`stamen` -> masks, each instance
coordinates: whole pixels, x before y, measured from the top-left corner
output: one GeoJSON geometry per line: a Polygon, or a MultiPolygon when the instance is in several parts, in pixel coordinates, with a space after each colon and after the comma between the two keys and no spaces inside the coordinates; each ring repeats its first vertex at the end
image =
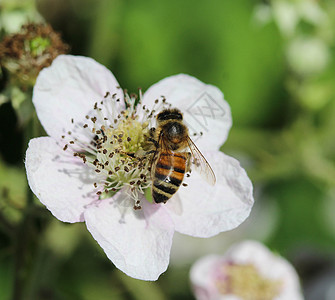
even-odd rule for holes
{"type": "Polygon", "coordinates": [[[127,193],[134,202],[130,207],[136,209],[140,209],[139,193],[144,194],[144,191],[151,186],[150,171],[151,159],[152,151],[150,155],[142,156],[136,154],[138,153],[147,153],[147,139],[149,136],[150,124],[155,121],[154,114],[161,106],[166,104],[165,98],[156,100],[151,110],[142,105],[142,93],[139,89],[139,99],[133,94],[124,96],[126,106],[125,110],[121,105],[120,100],[117,96],[117,92],[111,95],[108,91],[101,101],[95,102],[92,108],[92,113],[86,115],[85,119],[91,122],[82,124],[78,123],[72,118],[70,123],[74,124],[72,131],[68,131],[67,134],[62,136],[66,143],[63,149],[66,150],[70,148],[73,152],[73,156],[78,158],[84,163],[95,171],[99,175],[93,185],[96,193],[101,200],[111,197],[114,193],[122,189],[127,193]],[[137,108],[141,108],[142,120],[139,120],[137,113],[137,108]]]}

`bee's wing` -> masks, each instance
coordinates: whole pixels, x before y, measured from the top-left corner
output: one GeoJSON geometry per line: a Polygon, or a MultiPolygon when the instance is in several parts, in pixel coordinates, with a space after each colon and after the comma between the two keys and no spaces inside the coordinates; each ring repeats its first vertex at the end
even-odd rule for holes
{"type": "MultiPolygon", "coordinates": [[[[151,159],[151,178],[153,179],[156,177],[154,176],[157,162],[159,160],[160,154],[162,152],[170,154],[171,152],[163,135],[160,134],[157,142],[158,146],[155,153],[154,154],[151,159]]],[[[172,165],[172,158],[171,156],[167,156],[167,159],[170,160],[169,166],[170,165],[172,165]]]]}
{"type": "Polygon", "coordinates": [[[211,167],[205,158],[197,147],[192,140],[188,137],[187,142],[188,140],[188,146],[191,152],[191,160],[192,166],[196,171],[200,173],[200,174],[210,185],[214,185],[216,182],[216,178],[214,173],[211,167]]]}

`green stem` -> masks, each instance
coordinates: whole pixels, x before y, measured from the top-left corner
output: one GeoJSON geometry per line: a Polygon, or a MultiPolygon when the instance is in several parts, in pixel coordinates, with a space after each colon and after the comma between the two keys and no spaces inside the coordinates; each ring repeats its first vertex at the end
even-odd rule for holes
{"type": "MultiPolygon", "coordinates": [[[[21,222],[17,228],[15,238],[15,249],[14,256],[15,254],[14,269],[14,282],[12,296],[12,300],[17,300],[26,299],[26,293],[27,287],[30,280],[30,273],[32,268],[32,264],[37,247],[38,244],[36,223],[34,219],[34,196],[27,183],[26,200],[26,204],[21,222]]],[[[26,150],[30,139],[35,136],[37,127],[36,124],[36,114],[34,114],[27,124],[24,147],[24,153],[26,150]]]]}

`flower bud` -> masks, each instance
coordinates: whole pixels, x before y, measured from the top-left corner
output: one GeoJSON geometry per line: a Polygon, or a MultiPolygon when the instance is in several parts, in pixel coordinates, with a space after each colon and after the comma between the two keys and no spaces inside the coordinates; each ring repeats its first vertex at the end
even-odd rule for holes
{"type": "Polygon", "coordinates": [[[10,79],[15,83],[22,87],[32,87],[35,83],[37,76],[42,68],[50,66],[52,61],[59,55],[68,52],[69,46],[62,41],[60,34],[55,32],[49,24],[36,24],[30,23],[22,26],[20,31],[21,32],[5,36],[0,45],[0,65],[6,69],[7,69],[10,74],[10,79]]]}

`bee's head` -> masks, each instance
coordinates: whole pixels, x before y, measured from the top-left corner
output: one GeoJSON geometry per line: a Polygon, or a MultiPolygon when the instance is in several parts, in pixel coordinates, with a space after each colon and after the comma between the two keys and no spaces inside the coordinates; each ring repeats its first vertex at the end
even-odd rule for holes
{"type": "Polygon", "coordinates": [[[179,109],[173,108],[175,109],[165,109],[158,114],[157,117],[157,122],[159,123],[163,121],[176,120],[181,121],[183,120],[183,116],[179,109]]]}

